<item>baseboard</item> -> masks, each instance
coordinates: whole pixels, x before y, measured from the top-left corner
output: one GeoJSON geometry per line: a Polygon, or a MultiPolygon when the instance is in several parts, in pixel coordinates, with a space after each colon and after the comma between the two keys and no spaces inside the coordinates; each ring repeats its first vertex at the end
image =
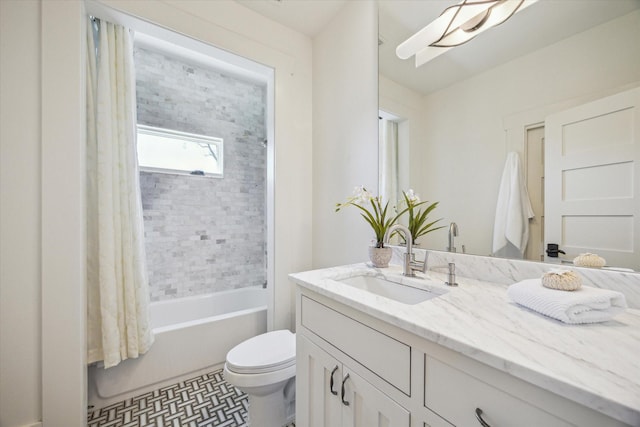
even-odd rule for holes
{"type": "Polygon", "coordinates": [[[43,427],[43,423],[40,421],[37,422],[23,425],[22,427],[43,427]]]}

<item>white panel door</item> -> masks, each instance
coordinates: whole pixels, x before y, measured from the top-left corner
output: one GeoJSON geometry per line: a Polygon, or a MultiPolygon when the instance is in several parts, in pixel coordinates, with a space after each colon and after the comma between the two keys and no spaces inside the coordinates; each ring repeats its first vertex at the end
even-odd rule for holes
{"type": "Polygon", "coordinates": [[[343,397],[341,389],[341,398],[343,398],[343,427],[410,427],[410,415],[408,411],[369,383],[361,377],[344,366],[344,375],[343,379],[345,392],[343,397]]]}
{"type": "Polygon", "coordinates": [[[640,269],[640,87],[630,90],[558,113],[547,118],[545,125],[545,243],[557,243],[566,254],[563,258],[570,260],[581,253],[588,252],[596,253],[605,258],[609,266],[640,269]]]}
{"type": "Polygon", "coordinates": [[[342,365],[327,353],[311,342],[301,334],[297,334],[297,357],[296,398],[296,426],[301,427],[313,427],[340,426],[342,422],[342,405],[340,399],[340,390],[342,379],[342,365]]]}

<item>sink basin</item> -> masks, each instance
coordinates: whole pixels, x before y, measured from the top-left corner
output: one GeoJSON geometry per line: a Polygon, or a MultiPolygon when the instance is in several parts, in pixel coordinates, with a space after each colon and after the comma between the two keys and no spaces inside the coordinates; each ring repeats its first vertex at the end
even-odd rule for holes
{"type": "Polygon", "coordinates": [[[441,295],[440,293],[432,292],[428,290],[417,288],[388,280],[379,277],[364,275],[360,275],[338,280],[340,282],[348,285],[404,304],[413,305],[435,298],[441,295]]]}

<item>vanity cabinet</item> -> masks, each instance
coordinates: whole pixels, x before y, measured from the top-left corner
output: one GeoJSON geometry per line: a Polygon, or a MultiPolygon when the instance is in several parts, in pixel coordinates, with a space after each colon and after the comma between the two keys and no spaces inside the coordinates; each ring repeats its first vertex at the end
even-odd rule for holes
{"type": "Polygon", "coordinates": [[[504,426],[533,427],[603,427],[620,427],[626,425],[601,413],[514,377],[363,312],[299,286],[296,296],[297,358],[296,401],[296,426],[301,427],[379,426],[396,427],[504,426]]]}
{"type": "Polygon", "coordinates": [[[339,360],[333,357],[303,336],[297,340],[297,354],[298,372],[303,373],[297,377],[297,411],[296,425],[312,427],[328,426],[335,427],[378,427],[387,426],[410,427],[410,416],[408,411],[378,390],[363,378],[339,360]]]}
{"type": "Polygon", "coordinates": [[[447,364],[427,355],[425,359],[425,406],[452,424],[459,426],[481,426],[483,422],[490,426],[534,426],[557,427],[570,427],[572,424],[526,402],[447,364]]]}
{"type": "Polygon", "coordinates": [[[410,384],[410,347],[326,306],[306,296],[300,296],[299,301],[299,324],[297,343],[297,370],[298,374],[296,382],[297,426],[366,427],[387,426],[410,427],[410,412],[372,384],[368,380],[380,381],[380,379],[408,392],[410,384]]]}

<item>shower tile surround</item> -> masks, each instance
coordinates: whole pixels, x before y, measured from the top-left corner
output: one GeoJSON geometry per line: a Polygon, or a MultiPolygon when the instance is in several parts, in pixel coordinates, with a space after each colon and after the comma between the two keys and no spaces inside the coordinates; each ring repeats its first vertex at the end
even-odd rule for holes
{"type": "Polygon", "coordinates": [[[198,65],[190,64],[154,51],[136,46],[134,50],[136,77],[138,123],[146,125],[223,138],[224,142],[224,179],[141,171],[140,176],[151,301],[195,295],[248,286],[264,285],[266,278],[266,240],[265,205],[266,195],[265,104],[265,88],[259,84],[246,81],[198,65]]]}

